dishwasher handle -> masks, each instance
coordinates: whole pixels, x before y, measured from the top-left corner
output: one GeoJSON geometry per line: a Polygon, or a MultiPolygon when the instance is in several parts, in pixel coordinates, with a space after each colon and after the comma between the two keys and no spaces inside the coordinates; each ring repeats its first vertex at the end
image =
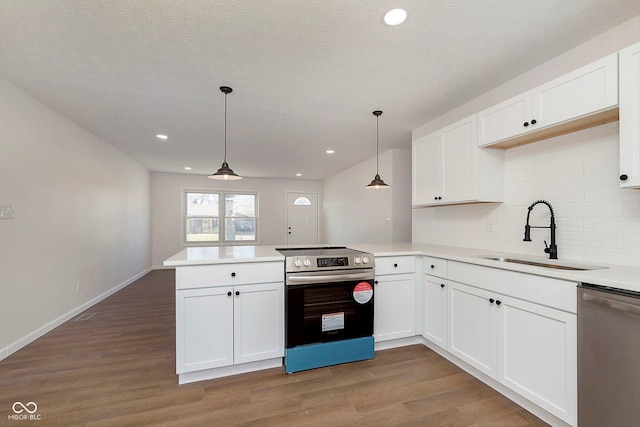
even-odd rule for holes
{"type": "Polygon", "coordinates": [[[609,308],[634,314],[640,315],[640,305],[635,305],[610,299],[589,294],[590,293],[583,293],[583,299],[584,301],[608,307],[609,308]]]}

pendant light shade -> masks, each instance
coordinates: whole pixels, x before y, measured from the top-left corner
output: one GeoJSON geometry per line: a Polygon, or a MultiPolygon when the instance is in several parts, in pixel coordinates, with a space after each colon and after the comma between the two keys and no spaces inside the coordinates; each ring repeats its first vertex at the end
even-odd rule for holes
{"type": "Polygon", "coordinates": [[[379,132],[378,121],[379,117],[383,112],[379,110],[375,110],[372,114],[376,116],[376,174],[373,180],[364,188],[369,189],[384,189],[389,188],[389,185],[384,182],[381,178],[379,174],[379,132]]]}
{"type": "Polygon", "coordinates": [[[207,177],[211,179],[224,180],[239,180],[243,178],[236,174],[229,166],[226,160],[227,146],[227,95],[232,92],[232,88],[227,86],[221,86],[220,91],[225,94],[224,121],[224,157],[222,165],[218,171],[213,174],[207,177]]]}

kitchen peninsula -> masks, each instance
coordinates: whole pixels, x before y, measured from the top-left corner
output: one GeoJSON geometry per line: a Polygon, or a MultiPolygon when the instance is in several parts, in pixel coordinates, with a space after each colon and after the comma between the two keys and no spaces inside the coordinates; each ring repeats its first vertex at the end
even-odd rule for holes
{"type": "MultiPolygon", "coordinates": [[[[576,425],[576,312],[576,286],[582,282],[640,292],[640,267],[605,265],[514,255],[476,249],[407,243],[353,244],[349,248],[374,253],[376,266],[375,317],[374,335],[376,350],[418,343],[425,345],[546,421],[554,425],[576,425]],[[382,287],[402,283],[402,290],[388,295],[382,287]]],[[[176,335],[177,371],[180,383],[184,383],[281,366],[284,353],[284,257],[271,246],[189,247],[165,261],[164,266],[176,268],[176,335]]]]}

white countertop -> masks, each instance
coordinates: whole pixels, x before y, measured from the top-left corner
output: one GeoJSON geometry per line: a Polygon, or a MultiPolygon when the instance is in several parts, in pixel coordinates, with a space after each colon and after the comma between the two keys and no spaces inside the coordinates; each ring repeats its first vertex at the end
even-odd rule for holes
{"type": "MultiPolygon", "coordinates": [[[[573,270],[562,270],[496,261],[477,257],[481,255],[492,255],[506,257],[519,257],[547,263],[555,263],[547,258],[496,252],[487,250],[433,245],[409,242],[398,243],[369,243],[351,244],[347,247],[372,253],[377,257],[388,256],[417,255],[428,256],[473,264],[577,282],[582,282],[640,292],[640,268],[636,267],[587,262],[587,263],[560,260],[556,262],[574,265],[596,265],[607,267],[606,269],[577,271],[573,270]]],[[[190,247],[183,250],[163,262],[165,266],[180,266],[250,262],[284,261],[284,257],[275,250],[276,246],[256,245],[258,246],[228,246],[190,247]]]]}
{"type": "Polygon", "coordinates": [[[284,256],[279,253],[275,250],[275,246],[257,245],[251,246],[222,246],[190,247],[186,248],[164,261],[163,265],[168,266],[180,266],[250,262],[284,261],[284,256]]]}

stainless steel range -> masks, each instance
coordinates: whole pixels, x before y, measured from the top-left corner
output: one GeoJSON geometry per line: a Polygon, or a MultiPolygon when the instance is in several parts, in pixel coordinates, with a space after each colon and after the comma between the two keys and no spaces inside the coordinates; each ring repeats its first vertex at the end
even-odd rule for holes
{"type": "Polygon", "coordinates": [[[373,319],[373,307],[374,296],[373,288],[375,260],[372,254],[343,247],[314,247],[310,248],[281,248],[277,250],[285,256],[285,371],[289,373],[326,366],[374,358],[373,319]]]}

